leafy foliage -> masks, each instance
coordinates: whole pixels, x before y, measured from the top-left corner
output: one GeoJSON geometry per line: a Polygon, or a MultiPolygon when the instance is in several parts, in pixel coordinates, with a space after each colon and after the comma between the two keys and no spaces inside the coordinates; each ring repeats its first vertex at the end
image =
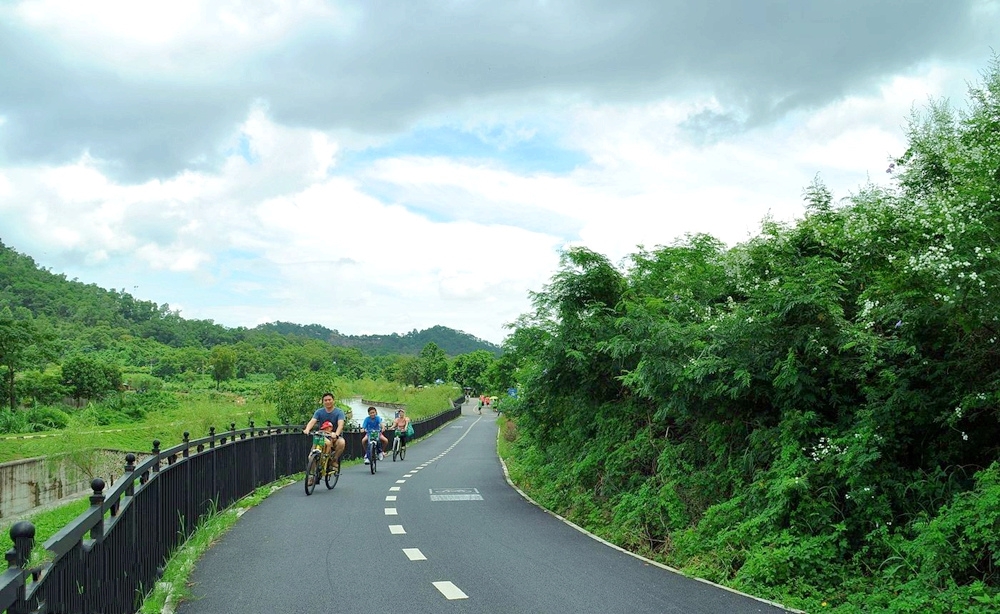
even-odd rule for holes
{"type": "Polygon", "coordinates": [[[539,498],[612,539],[697,574],[813,611],[994,611],[1000,601],[997,458],[1000,454],[1000,263],[994,248],[1000,225],[1000,64],[995,60],[964,114],[938,102],[911,119],[908,150],[894,162],[895,187],[865,186],[839,204],[818,178],[804,190],[806,217],[791,225],[765,221],[758,237],[729,249],[711,236],[691,235],[670,246],[639,250],[619,267],[585,248],[568,249],[551,283],[533,296],[534,312],[520,317],[502,355],[519,384],[520,399],[505,409],[517,423],[513,473],[538,490],[539,498]]]}

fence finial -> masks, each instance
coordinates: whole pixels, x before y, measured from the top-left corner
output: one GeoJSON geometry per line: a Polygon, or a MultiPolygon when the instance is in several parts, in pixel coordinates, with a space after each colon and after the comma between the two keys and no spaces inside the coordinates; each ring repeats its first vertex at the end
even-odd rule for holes
{"type": "MultiPolygon", "coordinates": [[[[92,507],[99,506],[103,506],[105,499],[103,492],[106,484],[102,478],[97,477],[92,480],[91,485],[93,492],[89,499],[92,507]]],[[[90,533],[91,539],[99,540],[103,537],[104,531],[104,522],[102,517],[91,529],[90,533]]]]}
{"type": "Polygon", "coordinates": [[[6,554],[7,562],[9,567],[25,568],[30,556],[34,544],[35,526],[30,522],[26,521],[22,521],[14,524],[9,530],[9,534],[15,546],[6,554]]]}
{"type": "Polygon", "coordinates": [[[161,443],[158,439],[153,441],[153,446],[152,453],[156,458],[153,467],[153,471],[160,471],[160,445],[161,443]]]}

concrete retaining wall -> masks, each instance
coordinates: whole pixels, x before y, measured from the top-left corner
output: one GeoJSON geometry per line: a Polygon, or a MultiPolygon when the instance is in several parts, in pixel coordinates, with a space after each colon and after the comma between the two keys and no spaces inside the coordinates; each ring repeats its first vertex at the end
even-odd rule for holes
{"type": "Polygon", "coordinates": [[[123,473],[124,453],[116,451],[97,450],[83,453],[18,460],[0,464],[0,521],[25,514],[36,508],[41,507],[78,493],[82,495],[90,494],[90,482],[95,477],[100,477],[109,484],[123,473]]]}

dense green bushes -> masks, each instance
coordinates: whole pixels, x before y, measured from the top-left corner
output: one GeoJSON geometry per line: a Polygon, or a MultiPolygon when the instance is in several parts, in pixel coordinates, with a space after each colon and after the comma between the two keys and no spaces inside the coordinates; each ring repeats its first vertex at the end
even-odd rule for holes
{"type": "Polygon", "coordinates": [[[66,412],[52,406],[37,406],[21,411],[12,411],[8,409],[0,409],[0,434],[7,433],[28,433],[64,428],[70,423],[70,415],[66,412]]]}
{"type": "Polygon", "coordinates": [[[569,249],[551,283],[535,295],[535,311],[522,317],[507,344],[507,359],[516,362],[521,400],[505,409],[516,418],[520,435],[513,446],[522,477],[535,473],[539,497],[617,541],[698,574],[812,610],[908,612],[992,611],[1000,591],[1000,552],[995,461],[1000,457],[1000,266],[993,239],[1000,234],[1000,66],[994,63],[983,86],[972,88],[970,111],[958,114],[938,103],[911,121],[909,149],[892,166],[896,187],[866,186],[839,204],[818,180],[805,191],[807,216],[793,225],[765,221],[760,236],[730,249],[709,236],[690,236],[672,246],[637,252],[621,268],[585,248],[569,249]]]}

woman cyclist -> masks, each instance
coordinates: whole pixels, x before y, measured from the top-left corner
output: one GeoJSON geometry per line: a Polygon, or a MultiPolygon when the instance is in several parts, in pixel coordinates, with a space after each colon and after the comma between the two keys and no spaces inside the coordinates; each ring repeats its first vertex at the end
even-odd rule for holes
{"type": "Polygon", "coordinates": [[[392,425],[395,431],[395,437],[400,439],[400,446],[405,448],[406,442],[406,435],[410,421],[410,420],[405,414],[405,410],[400,409],[392,425]]]}

